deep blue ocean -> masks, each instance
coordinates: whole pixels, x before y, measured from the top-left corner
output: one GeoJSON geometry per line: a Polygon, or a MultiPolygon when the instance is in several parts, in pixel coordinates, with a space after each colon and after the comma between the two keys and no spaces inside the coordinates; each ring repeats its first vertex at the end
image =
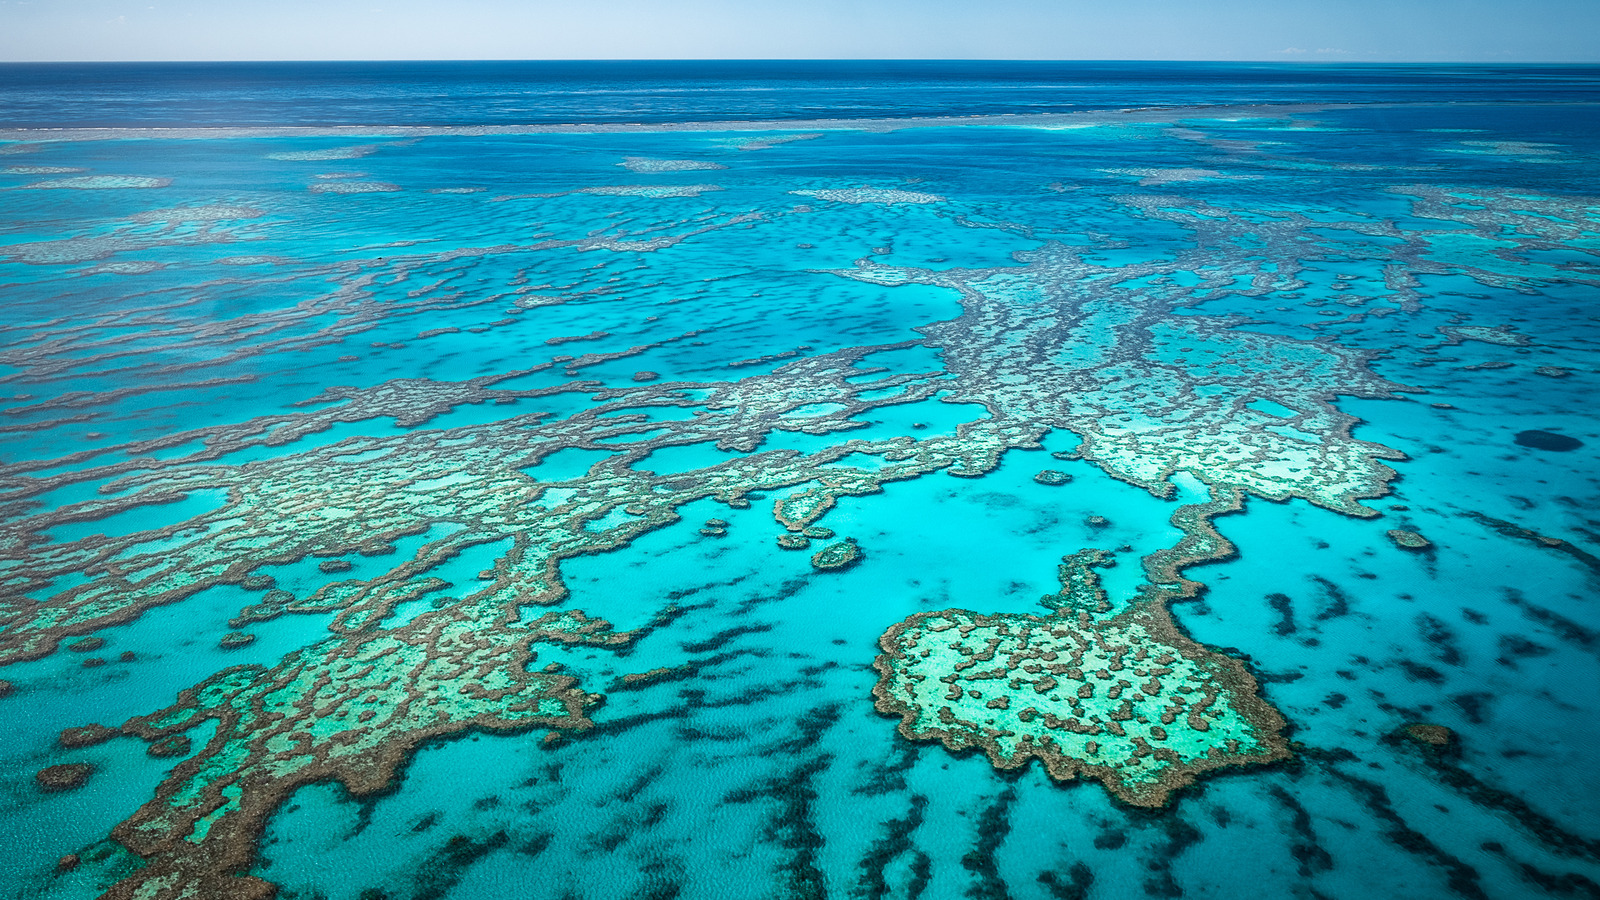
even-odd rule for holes
{"type": "Polygon", "coordinates": [[[1600,67],[1576,65],[1507,66],[1493,65],[934,61],[509,61],[505,62],[433,62],[0,64],[0,122],[9,127],[122,126],[456,125],[669,122],[1030,114],[1152,107],[1269,103],[1506,102],[1595,102],[1600,67]]]}
{"type": "Polygon", "coordinates": [[[733,62],[0,64],[0,898],[384,900],[539,898],[969,898],[1030,900],[1600,897],[1600,205],[1600,66],[733,62]]]}

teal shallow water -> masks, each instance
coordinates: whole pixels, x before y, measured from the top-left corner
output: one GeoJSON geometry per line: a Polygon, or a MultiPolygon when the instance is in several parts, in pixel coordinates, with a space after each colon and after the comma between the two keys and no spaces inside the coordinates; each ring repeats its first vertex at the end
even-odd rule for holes
{"type": "Polygon", "coordinates": [[[4,584],[0,761],[0,894],[84,898],[167,871],[215,893],[251,874],[289,898],[666,897],[1517,897],[1591,894],[1600,876],[1593,686],[1599,677],[1596,377],[1600,146],[1591,113],[1421,106],[1058,129],[973,126],[828,133],[744,152],[726,132],[434,136],[417,140],[255,137],[6,143],[0,160],[172,181],[164,187],[50,188],[39,173],[0,174],[0,374],[4,584]],[[1182,633],[1244,665],[1254,682],[1233,691],[1281,713],[1288,758],[1206,776],[1156,811],[1115,799],[1091,777],[1058,784],[1037,763],[1002,772],[983,754],[905,738],[873,705],[881,637],[908,617],[943,610],[1044,617],[1063,555],[1099,548],[1110,611],[1169,605],[1182,633]],[[306,706],[224,731],[245,700],[206,707],[179,757],[148,757],[136,728],[95,747],[61,748],[58,732],[90,721],[117,727],[240,664],[256,685],[283,676],[306,706]],[[1204,529],[1173,518],[1238,490],[1243,507],[1210,520],[1237,553],[1198,552],[1188,598],[1151,562],[1204,529]],[[347,701],[377,711],[307,758],[292,748],[347,701]],[[33,773],[71,761],[98,766],[82,789],[42,793],[33,773]],[[183,791],[224,785],[264,808],[198,811],[183,791]],[[525,716],[514,685],[539,685],[573,714],[525,716]],[[864,553],[851,569],[820,571],[811,555],[847,537],[864,553]],[[406,660],[378,687],[338,653],[383,646],[361,665],[406,660]],[[1454,730],[1443,753],[1396,733],[1418,721],[1454,730]],[[1579,439],[1570,452],[1515,444],[1531,428],[1579,439]],[[611,623],[607,634],[540,618],[574,609],[611,623]],[[817,516],[784,512],[809,489],[834,501],[817,516]],[[786,550],[777,539],[812,523],[835,533],[786,550]],[[233,622],[247,606],[301,603],[300,609],[233,622]],[[326,668],[293,668],[305,648],[327,648],[326,668]],[[1432,547],[1402,550],[1388,530],[1418,532],[1432,547]],[[722,167],[620,166],[631,157],[722,167]],[[240,629],[256,640],[231,651],[217,642],[240,629]],[[50,650],[92,635],[103,648],[50,650]]]}

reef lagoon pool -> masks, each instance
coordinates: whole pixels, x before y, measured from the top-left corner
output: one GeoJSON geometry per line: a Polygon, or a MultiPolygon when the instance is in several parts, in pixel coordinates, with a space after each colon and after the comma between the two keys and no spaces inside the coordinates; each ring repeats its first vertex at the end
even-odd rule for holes
{"type": "Polygon", "coordinates": [[[1077,898],[1503,898],[1600,896],[1600,192],[1600,68],[994,63],[0,65],[0,897],[381,900],[540,898],[1077,898]]]}

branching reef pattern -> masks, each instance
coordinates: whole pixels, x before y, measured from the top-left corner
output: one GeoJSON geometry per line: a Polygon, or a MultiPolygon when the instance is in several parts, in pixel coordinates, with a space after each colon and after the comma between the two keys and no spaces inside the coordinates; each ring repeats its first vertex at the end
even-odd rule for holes
{"type": "MultiPolygon", "coordinates": [[[[1549,277],[1600,285],[1592,270],[1553,267],[1528,257],[1599,229],[1592,208],[1524,194],[1395,186],[1428,230],[1353,214],[1343,218],[1223,206],[1178,194],[1109,196],[1117,216],[1185,235],[1158,253],[1101,233],[1082,243],[1022,237],[1035,223],[980,223],[953,192],[841,185],[795,186],[772,208],[750,208],[716,185],[620,186],[483,199],[482,203],[575,203],[575,220],[607,223],[580,236],[524,235],[448,248],[396,240],[317,262],[235,254],[288,212],[227,203],[153,210],[90,233],[0,246],[16,279],[42,296],[68,289],[44,272],[81,272],[123,258],[216,253],[182,289],[131,290],[93,319],[30,312],[0,335],[0,382],[20,393],[5,429],[20,440],[111,420],[117,403],[151,404],[253,379],[239,368],[356,339],[399,345],[383,328],[403,320],[418,340],[465,339],[532,324],[541,313],[606,302],[631,277],[641,290],[742,291],[738,262],[726,260],[728,288],[711,278],[676,284],[650,261],[755,230],[769,243],[808,238],[811,219],[845,209],[863,233],[914,215],[952,232],[996,229],[1016,240],[1007,265],[904,264],[864,243],[854,264],[795,271],[819,290],[930,291],[959,303],[959,311],[882,341],[725,356],[721,378],[601,375],[657,353],[724,340],[714,326],[615,339],[602,328],[541,335],[556,356],[457,379],[403,375],[284,397],[284,410],[7,462],[0,469],[0,665],[42,660],[73,642],[218,589],[255,591],[228,623],[236,630],[297,613],[330,615],[327,635],[276,662],[221,670],[119,730],[161,747],[215,725],[112,837],[145,862],[106,893],[113,898],[271,897],[274,886],[250,872],[267,820],[301,786],[336,780],[357,797],[385,790],[422,742],[471,731],[582,737],[601,714],[599,688],[538,662],[543,646],[630,647],[648,631],[614,629],[604,609],[567,609],[562,562],[618,549],[659,528],[689,528],[682,507],[706,500],[739,508],[771,496],[773,554],[820,536],[836,502],[937,473],[977,480],[1056,433],[1074,436],[1076,449],[1057,453],[1173,503],[1177,543],[1139,560],[1144,579],[1135,595],[1108,597],[1098,575],[1117,549],[1064,546],[1060,590],[1031,612],[996,611],[983,596],[884,625],[874,701],[908,739],[981,750],[1001,769],[1040,762],[1053,780],[1093,779],[1131,806],[1160,807],[1203,772],[1286,760],[1285,723],[1244,663],[1185,636],[1169,607],[1203,591],[1183,570],[1233,553],[1215,521],[1257,500],[1298,502],[1369,518],[1405,454],[1356,437],[1338,398],[1398,399],[1407,389],[1372,372],[1373,352],[1335,342],[1321,321],[1297,334],[1203,304],[1300,292],[1328,260],[1379,259],[1383,275],[1341,299],[1352,322],[1416,308],[1419,276],[1445,273],[1516,291],[1549,277]],[[938,402],[983,412],[946,433],[883,433],[874,417],[938,402]],[[300,593],[278,586],[265,570],[320,562],[325,579],[300,593]],[[438,573],[463,555],[490,552],[495,561],[467,586],[438,573]],[[101,533],[96,524],[147,515],[163,524],[101,533]],[[301,297],[288,305],[239,306],[251,292],[301,297]],[[507,414],[456,424],[455,413],[504,405],[507,414]],[[879,364],[904,351],[935,362],[924,367],[879,364]],[[452,316],[506,315],[458,329],[452,316]],[[576,454],[587,461],[575,474],[555,464],[576,454]]],[[[640,178],[684,172],[712,179],[741,164],[628,156],[619,163],[640,178]]],[[[386,203],[403,191],[339,190],[333,176],[306,193],[318,202],[386,203]]],[[[1187,188],[1211,170],[1138,171],[1141,186],[1187,188]]],[[[278,155],[285,166],[368,156],[366,150],[278,155]]],[[[87,185],[75,176],[33,186],[62,192],[87,185]]],[[[1464,324],[1452,340],[1492,340],[1464,324]]]]}

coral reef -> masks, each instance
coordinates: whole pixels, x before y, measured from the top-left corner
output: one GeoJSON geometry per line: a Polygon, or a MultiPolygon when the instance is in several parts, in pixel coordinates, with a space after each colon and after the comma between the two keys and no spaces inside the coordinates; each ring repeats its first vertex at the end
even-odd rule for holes
{"type": "Polygon", "coordinates": [[[934,194],[896,189],[852,188],[840,189],[794,190],[792,194],[823,200],[853,204],[928,204],[945,202],[945,198],[934,194]]]}
{"type": "Polygon", "coordinates": [[[1114,615],[1092,567],[1104,564],[1104,554],[1092,551],[1066,558],[1060,593],[1044,599],[1051,615],[982,614],[959,610],[919,613],[893,626],[879,639],[883,652],[874,663],[881,676],[874,693],[878,710],[901,719],[899,731],[911,740],[937,740],[952,750],[980,748],[998,768],[1017,768],[1037,758],[1055,781],[1095,778],[1124,803],[1160,807],[1200,773],[1226,767],[1268,763],[1288,757],[1283,718],[1257,695],[1255,681],[1238,660],[1203,648],[1182,634],[1160,601],[1135,602],[1114,615]]]}
{"type": "Polygon", "coordinates": [[[95,766],[87,763],[68,763],[49,766],[37,772],[35,776],[35,783],[43,790],[49,792],[57,792],[77,789],[86,784],[95,771],[95,766]]]}
{"type": "Polygon", "coordinates": [[[1395,545],[1401,548],[1409,550],[1426,550],[1432,548],[1432,543],[1422,535],[1416,532],[1402,529],[1391,529],[1385,533],[1395,545]]]}
{"type": "Polygon", "coordinates": [[[636,173],[661,173],[704,170],[722,170],[728,167],[715,162],[695,160],[673,160],[631,156],[616,164],[636,173]]]}
{"type": "Polygon", "coordinates": [[[153,757],[162,758],[168,758],[187,755],[192,749],[191,739],[185,734],[176,734],[150,743],[147,749],[147,754],[153,757]]]}
{"type": "Polygon", "coordinates": [[[395,193],[403,190],[399,185],[383,182],[355,181],[329,181],[311,184],[307,189],[313,193],[342,194],[358,194],[395,193]]]}
{"type": "Polygon", "coordinates": [[[58,746],[64,749],[74,749],[101,744],[119,734],[118,730],[92,723],[87,725],[70,728],[63,730],[58,737],[58,746]]]}
{"type": "Polygon", "coordinates": [[[25,186],[29,189],[68,189],[91,190],[145,189],[168,187],[172,182],[171,178],[140,176],[86,175],[35,182],[25,186]]]}
{"type": "Polygon", "coordinates": [[[300,785],[336,779],[357,796],[383,791],[415,746],[430,738],[469,730],[518,731],[534,728],[582,729],[590,726],[583,711],[595,701],[566,676],[528,673],[532,640],[614,641],[605,623],[560,615],[530,623],[522,639],[506,642],[483,629],[501,618],[497,606],[480,602],[424,614],[403,627],[374,635],[334,637],[292,654],[272,668],[246,666],[227,669],[181,695],[173,707],[125,722],[122,730],[152,742],[170,741],[208,720],[216,720],[217,732],[201,751],[178,765],[151,801],[113,831],[116,839],[149,863],[109,891],[111,898],[175,898],[183,896],[269,896],[271,885],[242,874],[254,858],[256,840],[277,805],[300,785]]]}
{"type": "MultiPolygon", "coordinates": [[[[1286,759],[1284,724],[1241,661],[1187,638],[1168,607],[1200,593],[1183,569],[1234,552],[1213,522],[1254,498],[1303,501],[1353,517],[1374,515],[1362,501],[1385,494],[1399,451],[1358,439],[1336,397],[1389,398],[1406,388],[1371,371],[1372,351],[1339,343],[1336,330],[1289,332],[1204,308],[1203,303],[1299,292],[1312,262],[1349,258],[1331,235],[1385,242],[1384,297],[1360,297],[1342,281],[1330,326],[1417,308],[1419,275],[1455,273],[1520,291],[1532,280],[1496,271],[1499,253],[1462,250],[1461,234],[1526,250],[1562,250],[1589,232],[1552,199],[1463,196],[1426,185],[1395,189],[1413,214],[1451,227],[1402,229],[1379,219],[1226,209],[1201,199],[1137,194],[1107,200],[1143,224],[1188,235],[1176,252],[1107,257],[1128,246],[1104,234],[1078,245],[1033,237],[1027,226],[956,217],[957,202],[932,193],[864,187],[792,191],[819,203],[628,225],[640,208],[704,207],[717,185],[609,185],[525,198],[581,204],[594,233],[441,249],[387,243],[321,263],[210,246],[253,240],[266,211],[234,201],[139,212],[91,233],[7,244],[4,257],[20,267],[76,266],[72,278],[108,280],[157,270],[122,254],[213,255],[195,297],[244,311],[192,316],[187,295],[137,295],[93,321],[43,320],[0,349],[8,434],[84,433],[56,457],[5,462],[1,553],[29,563],[0,575],[0,664],[102,648],[98,633],[209,591],[251,591],[229,629],[305,612],[330,616],[327,632],[272,664],[228,667],[184,691],[171,706],[123,724],[156,758],[183,759],[114,837],[140,860],[111,898],[268,897],[274,888],[250,873],[267,818],[302,785],[333,781],[364,798],[389,788],[412,751],[428,740],[470,734],[517,734],[552,745],[583,738],[600,699],[574,677],[534,666],[542,644],[625,652],[639,636],[567,607],[561,565],[685,523],[691,503],[746,508],[770,493],[779,549],[807,549],[836,535],[820,523],[844,497],[868,498],[896,482],[936,475],[982,479],[1011,451],[1038,451],[1052,434],[1077,438],[1076,449],[1053,453],[1162,498],[1184,497],[1170,518],[1178,540],[1140,561],[1146,583],[1130,596],[1107,597],[1093,569],[1109,559],[1096,551],[1068,557],[1043,612],[926,611],[883,628],[875,702],[909,739],[980,750],[1001,769],[1039,762],[1055,780],[1095,779],[1127,804],[1156,808],[1205,772],[1286,759]],[[1006,264],[894,266],[871,254],[823,279],[871,294],[909,287],[958,301],[959,310],[857,346],[741,342],[726,335],[587,319],[580,305],[613,302],[656,274],[544,275],[541,255],[621,258],[649,274],[649,254],[820,209],[857,216],[916,217],[1029,236],[1031,243],[1006,264]],[[341,364],[424,340],[461,343],[552,311],[568,317],[516,346],[578,354],[483,365],[458,382],[418,376],[306,391],[247,419],[99,441],[119,404],[244,389],[273,364],[337,346],[341,364]],[[869,357],[902,350],[927,354],[926,372],[883,369],[869,357]],[[167,509],[186,510],[163,524],[119,531],[108,524],[167,509]],[[449,571],[453,561],[495,548],[474,582],[449,571]],[[582,472],[544,473],[563,451],[594,453],[582,472]],[[280,309],[247,302],[265,287],[298,298],[280,309]],[[903,433],[881,423],[898,407],[917,420],[903,433]],[[707,344],[688,374],[674,352],[707,344]],[[961,422],[939,403],[982,409],[961,422]],[[303,587],[293,569],[330,576],[303,587]]],[[[1438,329],[1443,343],[1523,348],[1525,334],[1459,320],[1438,329]]],[[[1152,187],[1219,178],[1219,169],[1149,167],[1117,171],[1152,187]]],[[[398,186],[345,172],[310,184],[312,193],[394,193],[398,186]]],[[[613,680],[617,692],[696,677],[694,666],[665,666],[613,680]]],[[[297,175],[294,203],[343,211],[428,198],[308,198],[297,175]]],[[[90,176],[34,183],[47,188],[161,187],[165,180],[90,176]]],[[[273,154],[284,162],[353,159],[392,145],[378,144],[273,154]]],[[[621,165],[640,174],[719,168],[716,163],[629,157],[621,165]]],[[[818,571],[845,569],[864,557],[848,538],[811,557],[818,571]]],[[[1570,451],[1579,439],[1539,430],[1516,435],[1521,446],[1570,451]]],[[[93,771],[83,763],[45,769],[40,786],[81,784],[93,771]]],[[[64,748],[109,740],[115,730],[92,724],[61,733],[64,748]]],[[[1076,508],[1068,525],[1116,535],[1107,517],[1076,508]]],[[[777,248],[816,249],[829,234],[784,235],[777,248]]],[[[745,139],[745,151],[819,136],[799,133],[745,139]]],[[[1073,477],[1047,468],[1033,481],[1060,488],[1073,477]]],[[[1416,532],[1392,530],[1397,545],[1426,549],[1416,532]]],[[[700,533],[722,538],[729,523],[712,517],[700,533]]],[[[248,646],[250,632],[232,631],[220,646],[248,646]]],[[[861,250],[890,248],[876,233],[861,250]]],[[[961,602],[994,610],[995,597],[961,602]]]]}
{"type": "Polygon", "coordinates": [[[813,567],[820,571],[838,571],[850,568],[859,563],[865,556],[853,539],[847,538],[842,541],[829,545],[814,555],[811,560],[813,567]]]}
{"type": "Polygon", "coordinates": [[[660,667],[645,672],[625,674],[610,684],[607,689],[609,692],[637,689],[660,683],[682,680],[693,676],[697,670],[692,664],[668,667],[660,667]]]}
{"type": "Polygon", "coordinates": [[[1424,723],[1410,723],[1402,727],[1401,732],[1404,736],[1420,744],[1435,748],[1447,748],[1453,746],[1455,739],[1454,731],[1443,725],[1424,723]]]}

